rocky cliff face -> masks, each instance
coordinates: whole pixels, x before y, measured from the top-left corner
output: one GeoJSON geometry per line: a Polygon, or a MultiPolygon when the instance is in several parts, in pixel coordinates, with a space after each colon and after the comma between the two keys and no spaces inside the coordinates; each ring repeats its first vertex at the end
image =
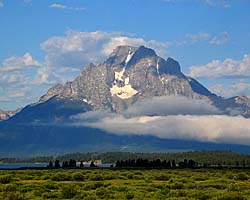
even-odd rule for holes
{"type": "Polygon", "coordinates": [[[61,85],[57,85],[49,90],[46,95],[42,96],[39,102],[43,102],[54,96],[61,98],[74,99],[76,98],[92,106],[93,109],[106,109],[117,112],[121,112],[135,102],[144,99],[148,97],[168,95],[181,95],[193,98],[206,98],[212,95],[209,91],[202,86],[196,81],[187,77],[182,73],[178,62],[171,58],[165,60],[157,55],[153,50],[142,46],[138,48],[127,46],[118,46],[104,63],[96,65],[90,64],[85,67],[80,75],[73,82],[67,83],[63,86],[61,85]]]}
{"type": "MultiPolygon", "coordinates": [[[[40,98],[38,102],[28,105],[15,115],[7,120],[0,122],[0,152],[6,155],[9,153],[28,155],[35,152],[44,154],[84,151],[138,151],[143,152],[147,146],[150,151],[161,151],[181,149],[190,150],[190,147],[203,150],[207,147],[214,149],[233,149],[234,146],[226,145],[221,147],[214,143],[209,144],[201,143],[194,147],[195,143],[189,141],[177,140],[167,140],[149,136],[119,136],[111,134],[95,128],[85,127],[71,126],[70,120],[73,115],[99,109],[120,113],[135,103],[154,96],[176,95],[185,96],[191,99],[206,99],[222,111],[221,114],[236,115],[242,115],[245,117],[250,117],[250,99],[244,96],[239,96],[226,99],[213,94],[205,87],[192,77],[185,76],[181,71],[179,63],[170,57],[166,60],[156,55],[153,50],[142,46],[138,48],[127,46],[118,46],[111,54],[106,61],[100,64],[90,64],[84,67],[83,71],[74,81],[63,84],[58,84],[48,90],[46,94],[40,98]]],[[[249,152],[249,146],[235,146],[242,152],[249,152]]],[[[6,119],[6,112],[1,115],[6,119]]]]}
{"type": "MultiPolygon", "coordinates": [[[[195,79],[185,76],[181,71],[179,63],[172,58],[164,59],[160,57],[151,49],[142,46],[137,48],[130,46],[118,46],[111,54],[105,62],[96,65],[92,64],[86,65],[80,75],[72,82],[68,82],[64,85],[58,84],[48,90],[47,94],[41,97],[39,101],[26,107],[23,112],[19,113],[17,119],[24,119],[32,113],[32,118],[39,118],[39,114],[34,107],[39,106],[38,110],[43,111],[39,108],[50,108],[48,112],[48,116],[56,119],[60,118],[59,113],[63,113],[63,109],[67,107],[67,113],[73,114],[84,111],[101,109],[119,113],[123,111],[136,102],[141,101],[147,98],[157,96],[176,95],[185,96],[192,99],[204,99],[208,100],[223,112],[224,114],[235,115],[241,114],[246,117],[250,117],[250,100],[246,97],[236,97],[225,99],[212,93],[195,79]],[[75,112],[70,112],[70,105],[75,112]],[[55,117],[50,111],[56,112],[55,117]],[[25,117],[21,115],[25,113],[25,117]]],[[[42,115],[46,118],[46,113],[42,115]]]]}

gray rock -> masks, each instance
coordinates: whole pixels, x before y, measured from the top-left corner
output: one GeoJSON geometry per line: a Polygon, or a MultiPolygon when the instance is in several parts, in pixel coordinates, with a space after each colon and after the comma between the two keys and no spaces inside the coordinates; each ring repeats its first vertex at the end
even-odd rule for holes
{"type": "Polygon", "coordinates": [[[85,66],[82,72],[73,82],[69,82],[64,85],[59,84],[48,90],[47,94],[41,97],[38,103],[44,102],[54,97],[65,100],[70,99],[79,100],[85,104],[87,103],[94,110],[102,109],[120,113],[136,102],[154,96],[177,95],[185,96],[194,99],[210,99],[211,102],[225,113],[229,113],[228,110],[237,108],[242,113],[248,113],[244,115],[249,116],[250,105],[248,97],[236,97],[232,99],[223,99],[210,92],[207,88],[191,77],[187,77],[182,73],[179,63],[172,58],[165,60],[157,55],[153,50],[142,46],[138,48],[130,46],[118,46],[110,55],[104,63],[95,65],[91,64],[85,66]]]}

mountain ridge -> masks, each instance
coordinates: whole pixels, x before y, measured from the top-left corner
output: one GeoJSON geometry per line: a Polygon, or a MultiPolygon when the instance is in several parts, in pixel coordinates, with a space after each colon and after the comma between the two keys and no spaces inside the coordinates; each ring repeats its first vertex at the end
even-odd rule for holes
{"type": "MultiPolygon", "coordinates": [[[[181,71],[180,64],[172,58],[164,59],[160,57],[151,49],[144,47],[118,46],[103,63],[97,64],[91,63],[85,66],[79,75],[72,82],[68,82],[64,84],[57,84],[51,88],[36,102],[26,106],[19,112],[5,121],[0,122],[1,151],[7,153],[8,149],[13,148],[10,152],[17,152],[25,154],[31,152],[46,152],[53,151],[64,153],[65,150],[70,151],[85,151],[95,149],[98,151],[109,151],[113,149],[118,152],[127,146],[127,151],[144,151],[146,146],[149,149],[157,151],[167,151],[176,147],[176,149],[202,149],[203,145],[197,141],[179,140],[171,145],[170,144],[171,139],[163,139],[156,136],[126,135],[117,135],[98,129],[85,126],[77,127],[68,125],[72,120],[71,116],[92,111],[107,111],[118,115],[123,113],[134,105],[154,97],[171,96],[181,96],[193,100],[201,100],[207,102],[220,110],[222,115],[230,115],[232,116],[241,115],[245,117],[250,117],[250,99],[245,96],[237,96],[227,99],[216,95],[211,92],[194,78],[184,75],[181,71]]],[[[229,149],[246,150],[248,146],[227,144],[219,144],[211,143],[204,143],[204,149],[208,148],[229,149]]]]}
{"type": "Polygon", "coordinates": [[[126,46],[118,46],[103,63],[95,65],[91,63],[85,66],[80,75],[71,82],[64,84],[57,84],[48,90],[48,92],[39,99],[39,101],[33,104],[34,106],[40,103],[43,103],[53,97],[60,99],[76,99],[88,104],[94,110],[101,109],[119,113],[125,110],[136,102],[141,101],[146,98],[157,96],[176,95],[185,96],[192,99],[204,99],[208,100],[214,105],[223,110],[226,115],[231,113],[227,111],[230,106],[238,109],[244,117],[248,117],[250,108],[250,98],[244,97],[242,101],[240,96],[238,96],[226,99],[218,96],[209,91],[208,89],[192,77],[186,76],[182,73],[179,63],[172,58],[164,59],[160,57],[151,49],[142,46],[138,47],[126,46]]]}

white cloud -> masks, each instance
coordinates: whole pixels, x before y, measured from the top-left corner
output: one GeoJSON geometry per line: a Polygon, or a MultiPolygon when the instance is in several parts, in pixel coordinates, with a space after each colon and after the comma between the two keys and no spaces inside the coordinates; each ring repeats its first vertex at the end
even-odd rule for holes
{"type": "Polygon", "coordinates": [[[154,97],[143,100],[145,101],[138,102],[134,104],[129,108],[125,111],[124,115],[127,117],[131,117],[142,116],[146,115],[149,116],[155,115],[159,116],[170,115],[202,115],[215,114],[219,114],[221,113],[216,107],[212,106],[210,101],[208,99],[196,100],[192,99],[182,96],[161,96],[157,97],[154,97]]]}
{"type": "Polygon", "coordinates": [[[195,43],[201,40],[205,40],[209,38],[210,38],[210,33],[202,32],[200,32],[196,34],[189,34],[191,33],[186,34],[186,37],[191,39],[191,43],[195,43]]]}
{"type": "Polygon", "coordinates": [[[229,8],[231,7],[231,5],[228,0],[200,0],[202,1],[207,5],[212,7],[216,7],[229,8]]]}
{"type": "Polygon", "coordinates": [[[49,67],[44,66],[44,67],[41,68],[37,70],[36,76],[35,76],[33,80],[33,84],[40,85],[51,85],[56,84],[59,79],[57,79],[57,78],[54,74],[49,67]]]}
{"type": "Polygon", "coordinates": [[[63,4],[55,3],[52,4],[48,7],[56,9],[70,10],[81,11],[86,10],[86,8],[82,7],[77,7],[67,6],[63,4]]]}
{"type": "Polygon", "coordinates": [[[123,33],[115,32],[106,32],[102,31],[90,32],[80,32],[71,30],[66,32],[65,36],[56,36],[49,39],[41,44],[41,48],[46,51],[46,56],[45,60],[47,65],[53,67],[70,67],[82,69],[83,66],[91,62],[102,62],[112,51],[116,46],[121,45],[128,45],[137,46],[144,45],[150,47],[154,49],[160,54],[166,54],[168,43],[159,42],[152,40],[147,41],[142,38],[129,36],[123,33]]]}
{"type": "Polygon", "coordinates": [[[36,100],[36,99],[43,94],[34,94],[38,91],[41,91],[41,88],[47,86],[47,87],[55,83],[56,79],[54,77],[50,77],[45,71],[46,67],[36,60],[32,58],[31,53],[26,53],[22,56],[12,56],[4,60],[0,66],[0,85],[2,89],[1,92],[1,96],[0,101],[1,107],[5,107],[7,109],[17,109],[12,105],[17,104],[14,106],[23,106],[36,100]],[[6,105],[11,105],[12,107],[6,107],[6,105]],[[54,82],[50,81],[53,80],[54,82]]]}
{"type": "Polygon", "coordinates": [[[30,54],[29,53],[25,53],[23,56],[23,57],[14,56],[8,57],[10,58],[5,59],[0,67],[0,71],[12,71],[21,70],[34,67],[40,67],[41,65],[38,61],[34,60],[30,54]]]}
{"type": "Polygon", "coordinates": [[[229,58],[225,59],[224,61],[218,60],[213,60],[209,63],[205,65],[197,66],[191,66],[189,75],[193,77],[217,78],[222,77],[229,77],[227,78],[234,77],[242,78],[246,77],[250,77],[250,54],[245,54],[242,59],[243,60],[236,60],[229,58]]]}
{"type": "Polygon", "coordinates": [[[192,0],[188,1],[184,0],[162,0],[163,2],[170,3],[187,3],[185,2],[191,3],[200,2],[210,7],[215,7],[226,8],[230,8],[231,6],[231,5],[228,0],[192,0]]]}
{"type": "Polygon", "coordinates": [[[1,0],[0,3],[0,8],[4,7],[4,4],[1,0]]]}
{"type": "Polygon", "coordinates": [[[227,43],[230,39],[230,37],[228,33],[226,32],[221,32],[221,33],[216,36],[215,36],[211,39],[209,43],[213,45],[222,45],[227,43]]]}
{"type": "Polygon", "coordinates": [[[240,81],[235,82],[231,84],[216,84],[209,87],[210,90],[215,93],[221,96],[226,97],[230,97],[239,95],[243,95],[250,96],[250,83],[244,80],[240,80],[240,81]]]}
{"type": "Polygon", "coordinates": [[[198,42],[207,41],[211,38],[211,34],[206,32],[201,32],[197,33],[189,33],[185,34],[185,39],[181,41],[172,42],[171,45],[173,46],[177,46],[192,45],[198,43],[198,42]]]}
{"type": "Polygon", "coordinates": [[[185,139],[201,141],[219,142],[230,143],[246,144],[250,145],[250,119],[246,119],[242,117],[238,116],[211,115],[198,116],[194,115],[181,115],[159,116],[151,117],[147,116],[143,116],[130,118],[126,118],[121,115],[116,115],[118,116],[105,117],[96,121],[84,121],[78,122],[74,125],[83,126],[87,126],[100,129],[116,134],[120,135],[124,134],[141,135],[151,135],[156,136],[161,138],[176,139],[185,139]]]}
{"type": "Polygon", "coordinates": [[[189,33],[185,34],[185,39],[181,41],[178,41],[170,43],[168,43],[172,45],[173,46],[177,45],[175,46],[192,45],[201,42],[207,42],[211,45],[222,45],[228,43],[230,39],[230,37],[228,33],[224,31],[216,35],[212,35],[212,34],[207,32],[189,33]]]}
{"type": "Polygon", "coordinates": [[[247,144],[250,145],[250,119],[247,119],[240,116],[227,116],[220,114],[220,112],[207,101],[192,100],[194,101],[191,105],[191,100],[184,97],[158,97],[149,99],[144,102],[136,104],[130,109],[120,114],[116,114],[105,111],[92,111],[72,116],[73,126],[86,126],[101,129],[105,131],[120,135],[130,134],[133,135],[152,135],[160,138],[177,139],[184,139],[202,141],[229,143],[247,144]],[[165,99],[165,105],[163,103],[165,99]]]}

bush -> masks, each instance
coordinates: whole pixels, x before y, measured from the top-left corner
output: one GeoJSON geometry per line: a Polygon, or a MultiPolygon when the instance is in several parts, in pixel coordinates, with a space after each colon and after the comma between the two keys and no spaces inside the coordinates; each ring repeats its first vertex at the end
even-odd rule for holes
{"type": "Polygon", "coordinates": [[[127,192],[126,195],[126,199],[133,199],[134,198],[134,194],[131,192],[127,192]]]}
{"type": "Polygon", "coordinates": [[[59,188],[58,184],[54,184],[56,183],[49,181],[51,182],[46,182],[44,185],[46,189],[51,190],[55,190],[59,189],[59,188]]]}
{"type": "Polygon", "coordinates": [[[96,196],[97,196],[103,199],[110,199],[110,192],[108,191],[109,190],[103,187],[99,187],[101,188],[97,188],[96,191],[96,196]]]}
{"type": "Polygon", "coordinates": [[[247,174],[242,172],[243,173],[239,173],[235,178],[236,180],[245,181],[243,180],[248,180],[248,175],[247,174]]]}
{"type": "Polygon", "coordinates": [[[11,184],[7,184],[9,185],[6,185],[5,190],[7,192],[16,192],[17,190],[17,189],[16,185],[11,184]]]}
{"type": "Polygon", "coordinates": [[[90,190],[94,190],[98,188],[103,186],[104,184],[101,182],[92,182],[94,183],[88,182],[90,183],[85,184],[83,188],[85,188],[83,189],[87,191],[90,190]]]}
{"type": "Polygon", "coordinates": [[[52,181],[68,181],[72,180],[72,178],[69,174],[65,173],[55,173],[57,174],[53,174],[51,178],[52,181]]]}
{"type": "Polygon", "coordinates": [[[97,174],[95,175],[93,175],[88,178],[92,181],[103,181],[104,179],[101,175],[97,174]]]}
{"type": "Polygon", "coordinates": [[[227,193],[229,194],[225,194],[217,198],[217,200],[246,200],[246,198],[237,193],[227,193]]]}
{"type": "Polygon", "coordinates": [[[75,197],[78,191],[77,192],[77,188],[76,185],[72,184],[63,184],[61,187],[61,197],[67,199],[69,199],[75,197]]]}
{"type": "Polygon", "coordinates": [[[45,192],[41,195],[46,199],[51,199],[52,198],[57,199],[59,195],[57,192],[45,192]]]}
{"type": "Polygon", "coordinates": [[[6,184],[10,183],[11,179],[11,176],[9,175],[3,175],[1,176],[0,177],[0,183],[5,184],[6,184]]]}
{"type": "Polygon", "coordinates": [[[180,182],[175,182],[175,183],[171,185],[171,189],[183,189],[184,188],[184,184],[180,182]]]}
{"type": "Polygon", "coordinates": [[[10,192],[12,193],[8,193],[5,199],[8,200],[23,200],[24,199],[22,195],[18,192],[10,192]]]}
{"type": "Polygon", "coordinates": [[[75,181],[83,181],[84,179],[84,175],[82,173],[78,172],[76,174],[75,172],[72,176],[72,179],[75,181]]]}
{"type": "Polygon", "coordinates": [[[164,174],[161,174],[157,176],[156,175],[155,180],[162,181],[167,181],[171,178],[169,176],[164,174]]]}

